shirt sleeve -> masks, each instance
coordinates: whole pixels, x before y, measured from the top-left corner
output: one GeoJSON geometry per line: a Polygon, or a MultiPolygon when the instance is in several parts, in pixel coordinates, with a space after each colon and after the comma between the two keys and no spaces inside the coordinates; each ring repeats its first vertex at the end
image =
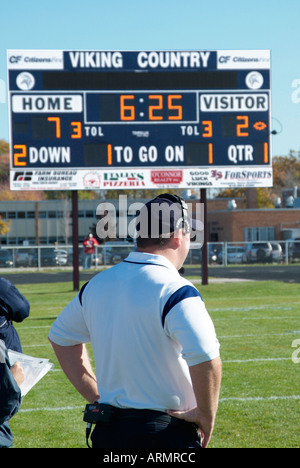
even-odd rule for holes
{"type": "Polygon", "coordinates": [[[49,334],[49,339],[60,346],[73,346],[79,344],[90,342],[90,335],[85,322],[83,314],[83,309],[81,299],[82,289],[79,294],[67,305],[52,325],[49,334]]]}
{"type": "Polygon", "coordinates": [[[189,366],[191,366],[211,360],[219,356],[219,350],[220,346],[218,341],[213,323],[207,311],[204,303],[200,295],[193,286],[186,286],[175,292],[169,300],[169,309],[165,316],[164,325],[167,335],[178,343],[182,349],[182,356],[186,361],[189,366]],[[184,288],[184,293],[181,292],[184,288]]]}
{"type": "Polygon", "coordinates": [[[20,293],[16,287],[7,280],[1,277],[0,284],[0,315],[4,316],[9,320],[21,322],[29,316],[30,309],[30,305],[26,298],[20,293]]]}

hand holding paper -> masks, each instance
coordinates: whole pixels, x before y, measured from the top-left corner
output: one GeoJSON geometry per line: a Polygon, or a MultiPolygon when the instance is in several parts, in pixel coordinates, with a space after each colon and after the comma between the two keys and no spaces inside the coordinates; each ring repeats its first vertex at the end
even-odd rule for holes
{"type": "Polygon", "coordinates": [[[24,381],[20,386],[21,394],[23,398],[35,384],[40,380],[53,368],[53,364],[47,359],[37,358],[20,353],[8,349],[8,354],[11,365],[18,361],[22,367],[24,372],[25,377],[24,381]]]}

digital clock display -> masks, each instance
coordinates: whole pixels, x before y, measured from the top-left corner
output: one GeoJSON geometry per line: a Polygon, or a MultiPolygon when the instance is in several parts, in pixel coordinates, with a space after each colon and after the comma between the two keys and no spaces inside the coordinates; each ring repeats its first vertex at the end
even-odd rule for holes
{"type": "Polygon", "coordinates": [[[179,94],[165,93],[129,93],[123,94],[92,93],[87,93],[86,98],[87,121],[96,123],[125,122],[139,123],[144,122],[181,122],[186,121],[193,122],[197,122],[197,110],[195,93],[183,93],[179,94]]]}
{"type": "MultiPolygon", "coordinates": [[[[163,52],[79,51],[8,51],[11,145],[12,149],[11,170],[12,189],[25,188],[22,171],[32,173],[32,184],[26,176],[26,189],[45,188],[47,178],[37,179],[45,169],[56,174],[70,172],[73,183],[62,183],[53,176],[46,189],[75,189],[87,187],[88,174],[95,174],[96,185],[87,188],[113,188],[105,183],[112,173],[126,182],[121,188],[128,188],[128,174],[139,174],[139,179],[144,181],[143,188],[157,188],[168,187],[271,186],[272,180],[270,133],[270,51],[167,51],[163,52]],[[204,173],[200,181],[192,176],[198,171],[204,173]]],[[[132,188],[142,187],[138,184],[132,188]]]]}

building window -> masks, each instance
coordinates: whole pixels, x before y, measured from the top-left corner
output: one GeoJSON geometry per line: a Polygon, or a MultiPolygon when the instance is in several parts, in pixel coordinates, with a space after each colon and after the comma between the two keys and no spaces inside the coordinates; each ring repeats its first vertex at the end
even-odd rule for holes
{"type": "Polygon", "coordinates": [[[275,227],[252,227],[248,228],[244,228],[244,239],[246,242],[265,241],[270,241],[275,240],[275,227]]]}

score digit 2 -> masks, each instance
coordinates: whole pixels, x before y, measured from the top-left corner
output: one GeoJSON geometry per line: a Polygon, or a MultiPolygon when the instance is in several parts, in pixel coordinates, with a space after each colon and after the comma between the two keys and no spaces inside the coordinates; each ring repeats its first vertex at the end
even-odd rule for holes
{"type": "Polygon", "coordinates": [[[22,144],[23,145],[14,145],[13,161],[15,166],[19,167],[20,166],[27,166],[27,161],[26,163],[27,155],[27,146],[22,144]],[[23,158],[23,160],[20,160],[20,158],[23,158]]]}
{"type": "Polygon", "coordinates": [[[249,136],[249,132],[247,131],[243,131],[244,129],[248,129],[249,127],[249,117],[247,116],[241,116],[239,115],[235,118],[238,120],[242,122],[244,122],[236,125],[236,128],[237,136],[243,137],[247,137],[249,136]]]}

